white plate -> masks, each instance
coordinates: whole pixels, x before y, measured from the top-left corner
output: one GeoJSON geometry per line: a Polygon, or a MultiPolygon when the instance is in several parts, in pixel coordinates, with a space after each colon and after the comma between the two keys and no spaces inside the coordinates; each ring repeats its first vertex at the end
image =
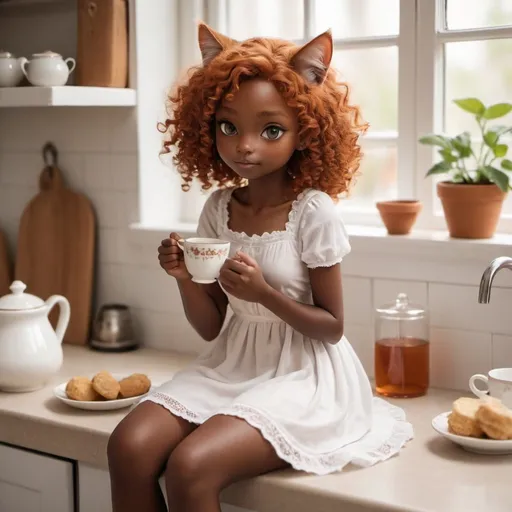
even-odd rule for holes
{"type": "MultiPolygon", "coordinates": [[[[142,398],[148,394],[148,393],[134,397],[120,399],[100,401],[80,401],[69,399],[66,394],[65,390],[68,381],[62,383],[54,388],[54,395],[63,402],[73,407],[86,410],[102,411],[119,409],[127,407],[137,403],[142,398]]],[[[117,381],[129,375],[117,374],[112,374],[117,381]]]]}
{"type": "Polygon", "coordinates": [[[512,454],[512,440],[500,440],[484,439],[461,436],[450,433],[448,429],[448,416],[451,412],[445,412],[435,417],[432,421],[432,427],[440,434],[470,452],[481,454],[512,454]]]}

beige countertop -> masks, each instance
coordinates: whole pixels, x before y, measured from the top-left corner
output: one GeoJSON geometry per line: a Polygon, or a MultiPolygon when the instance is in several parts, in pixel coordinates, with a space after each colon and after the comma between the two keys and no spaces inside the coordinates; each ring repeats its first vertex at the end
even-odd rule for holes
{"type": "MultiPolygon", "coordinates": [[[[512,511],[512,487],[509,482],[512,471],[512,456],[487,456],[468,453],[437,434],[431,427],[431,419],[441,412],[449,410],[452,402],[460,394],[447,391],[431,390],[426,397],[391,402],[404,408],[415,429],[415,437],[397,457],[365,469],[349,467],[339,473],[321,477],[287,470],[267,475],[234,485],[223,496],[223,501],[262,512],[359,512],[365,510],[381,511],[492,512],[512,511]]],[[[146,349],[120,354],[106,354],[79,347],[65,346],[64,367],[46,388],[32,393],[14,394],[0,393],[0,441],[88,463],[103,469],[107,469],[106,448],[109,435],[129,409],[102,412],[84,411],[72,408],[53,397],[53,387],[75,375],[93,374],[102,369],[123,373],[146,372],[156,384],[164,381],[189,360],[189,356],[146,349]]]]}

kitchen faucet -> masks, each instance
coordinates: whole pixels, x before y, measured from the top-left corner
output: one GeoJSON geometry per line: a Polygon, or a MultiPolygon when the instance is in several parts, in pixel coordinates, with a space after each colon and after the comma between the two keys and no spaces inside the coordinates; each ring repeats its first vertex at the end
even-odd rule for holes
{"type": "Polygon", "coordinates": [[[488,304],[490,301],[491,290],[494,277],[497,272],[504,268],[512,270],[512,258],[508,257],[497,257],[491,262],[485,270],[482,276],[480,284],[478,302],[482,304],[488,304]]]}

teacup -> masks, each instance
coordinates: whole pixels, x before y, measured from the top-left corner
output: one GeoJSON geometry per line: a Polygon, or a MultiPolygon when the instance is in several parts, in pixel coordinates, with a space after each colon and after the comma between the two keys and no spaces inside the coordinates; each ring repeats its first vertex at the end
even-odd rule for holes
{"type": "Polygon", "coordinates": [[[469,386],[472,392],[477,396],[481,398],[489,396],[500,399],[505,406],[512,408],[512,368],[500,368],[489,371],[487,375],[476,374],[471,377],[469,381],[469,386]],[[483,381],[487,386],[487,390],[482,390],[476,387],[475,382],[478,381],[483,381]]]}
{"type": "Polygon", "coordinates": [[[218,277],[222,266],[229,255],[230,243],[222,240],[211,238],[191,238],[178,241],[178,246],[184,251],[184,260],[188,271],[192,276],[192,281],[202,284],[207,284],[214,283],[218,277]]]}

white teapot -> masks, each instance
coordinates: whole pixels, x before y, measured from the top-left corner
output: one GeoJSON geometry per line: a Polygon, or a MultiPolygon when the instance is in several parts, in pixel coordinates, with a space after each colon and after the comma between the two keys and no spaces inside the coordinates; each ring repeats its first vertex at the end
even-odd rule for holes
{"type": "Polygon", "coordinates": [[[66,84],[69,76],[76,66],[75,60],[70,57],[64,60],[60,54],[49,51],[41,53],[33,54],[30,60],[23,57],[21,59],[21,68],[30,83],[35,86],[43,86],[47,87],[56,86],[62,86],[66,84]]]}
{"type": "Polygon", "coordinates": [[[11,293],[0,298],[0,391],[19,392],[32,391],[44,387],[51,377],[60,370],[63,360],[63,353],[61,344],[70,319],[70,306],[68,301],[65,297],[58,295],[53,295],[45,301],[33,295],[24,292],[26,285],[20,281],[14,281],[10,287],[11,293]],[[48,314],[55,304],[60,304],[60,312],[56,330],[54,330],[48,318],[48,314]]]}
{"type": "Polygon", "coordinates": [[[0,51],[0,87],[14,87],[18,85],[23,77],[23,74],[21,66],[21,58],[15,58],[14,55],[8,52],[0,51]]]}

